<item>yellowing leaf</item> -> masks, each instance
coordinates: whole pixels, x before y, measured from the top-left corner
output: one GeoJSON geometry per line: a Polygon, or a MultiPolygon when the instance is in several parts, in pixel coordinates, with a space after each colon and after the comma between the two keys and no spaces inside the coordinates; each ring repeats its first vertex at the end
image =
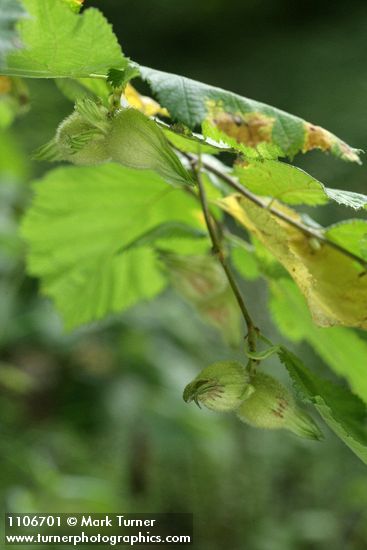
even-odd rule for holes
{"type": "Polygon", "coordinates": [[[343,142],[330,132],[323,128],[307,122],[305,125],[305,139],[302,151],[304,153],[314,149],[319,149],[325,152],[335,152],[335,154],[340,156],[346,160],[354,162],[360,163],[359,152],[353,149],[343,142]]]}
{"type": "MultiPolygon", "coordinates": [[[[314,320],[319,326],[343,325],[363,328],[367,328],[367,276],[363,276],[363,272],[361,266],[343,253],[325,244],[315,247],[312,241],[301,231],[284,221],[274,216],[270,211],[255,204],[242,196],[233,195],[217,202],[221,207],[235,218],[263,244],[288,271],[299,287],[306,298],[314,320]]],[[[300,216],[293,210],[277,203],[276,208],[295,221],[301,222],[300,216]]]]}
{"type": "Polygon", "coordinates": [[[255,147],[260,143],[266,142],[270,143],[272,140],[272,130],[275,119],[258,112],[249,113],[242,115],[235,115],[224,112],[220,109],[217,112],[215,107],[209,118],[209,122],[218,128],[223,132],[229,136],[235,138],[238,143],[242,143],[250,147],[255,147]]]}
{"type": "Polygon", "coordinates": [[[127,101],[128,105],[140,111],[147,116],[154,116],[158,114],[168,117],[169,115],[167,109],[163,108],[155,101],[150,97],[139,94],[135,88],[128,82],[125,89],[123,99],[127,101]]]}
{"type": "Polygon", "coordinates": [[[81,8],[84,1],[85,0],[63,0],[74,12],[78,13],[81,8]]]}
{"type": "Polygon", "coordinates": [[[10,92],[12,87],[11,79],[9,77],[5,76],[0,76],[0,95],[6,94],[10,92]]]}

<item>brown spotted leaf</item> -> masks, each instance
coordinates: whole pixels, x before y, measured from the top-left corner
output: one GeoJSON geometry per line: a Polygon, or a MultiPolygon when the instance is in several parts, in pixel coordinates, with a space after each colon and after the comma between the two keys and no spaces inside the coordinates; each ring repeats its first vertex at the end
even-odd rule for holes
{"type": "MultiPolygon", "coordinates": [[[[307,122],[300,118],[265,104],[241,96],[225,90],[183,77],[145,67],[140,67],[141,77],[149,83],[160,104],[168,110],[173,119],[182,123],[192,129],[201,128],[205,135],[217,141],[221,140],[246,155],[265,145],[265,157],[284,156],[292,157],[297,153],[318,149],[332,154],[347,161],[360,162],[358,150],[354,149],[325,129],[307,122]]],[[[258,156],[263,156],[261,149],[258,156]]]]}

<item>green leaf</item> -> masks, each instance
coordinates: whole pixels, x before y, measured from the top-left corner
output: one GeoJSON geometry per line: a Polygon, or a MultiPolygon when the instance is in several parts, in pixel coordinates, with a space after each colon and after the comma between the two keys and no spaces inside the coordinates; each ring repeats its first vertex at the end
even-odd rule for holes
{"type": "Polygon", "coordinates": [[[124,68],[127,64],[111,27],[102,14],[97,9],[91,8],[86,10],[80,15],[73,13],[65,3],[59,0],[22,0],[23,5],[29,13],[30,17],[19,22],[17,29],[24,48],[16,52],[10,53],[7,58],[7,68],[3,70],[4,74],[27,77],[48,78],[80,78],[95,75],[105,76],[111,67],[124,68]]]}
{"type": "Polygon", "coordinates": [[[242,165],[236,165],[235,170],[235,174],[242,183],[249,189],[256,194],[271,197],[292,205],[301,204],[313,205],[324,204],[328,201],[324,186],[314,178],[302,170],[294,166],[273,160],[264,160],[248,162],[242,165]]]}
{"type": "Polygon", "coordinates": [[[207,238],[207,234],[206,232],[181,222],[166,222],[158,225],[147,231],[126,246],[123,251],[140,246],[144,246],[161,242],[165,244],[167,240],[180,239],[200,239],[207,238]]]}
{"type": "Polygon", "coordinates": [[[134,63],[130,62],[126,67],[126,68],[122,70],[113,68],[108,71],[107,78],[108,83],[114,88],[122,88],[133,78],[139,75],[139,70],[134,63]]]}
{"type": "Polygon", "coordinates": [[[173,119],[178,121],[193,129],[209,125],[220,130],[222,136],[229,136],[228,144],[232,147],[239,143],[238,151],[243,152],[242,145],[256,149],[259,144],[273,145],[292,158],[298,151],[306,152],[316,148],[330,153],[345,160],[359,162],[359,151],[352,148],[325,129],[306,122],[300,118],[289,114],[270,106],[209,85],[180,76],[140,66],[141,77],[150,84],[153,91],[158,97],[160,104],[167,108],[173,119]]]}
{"type": "Polygon", "coordinates": [[[81,324],[100,319],[111,312],[119,312],[140,300],[152,298],[164,287],[165,281],[155,262],[154,252],[146,246],[132,247],[127,252],[121,253],[122,249],[159,224],[170,221],[184,222],[198,229],[202,227],[197,215],[197,204],[194,198],[180,190],[170,187],[158,176],[150,172],[137,171],[112,164],[108,164],[97,167],[60,168],[48,173],[44,179],[35,184],[36,196],[23,221],[22,234],[29,248],[28,257],[28,272],[40,278],[43,292],[54,300],[67,328],[71,329],[81,324]]]}
{"type": "Polygon", "coordinates": [[[337,374],[347,379],[353,391],[367,403],[367,383],[366,370],[367,342],[360,337],[352,330],[338,327],[326,328],[319,328],[313,322],[303,297],[294,283],[287,278],[270,281],[271,296],[270,301],[270,310],[277,328],[287,339],[299,342],[303,340],[308,342],[316,352],[329,366],[337,374]]]}
{"type": "Polygon", "coordinates": [[[227,234],[226,237],[231,245],[231,258],[234,265],[238,272],[247,280],[256,280],[260,276],[260,272],[257,259],[255,255],[254,247],[242,239],[232,234],[227,234]]]}
{"type": "Polygon", "coordinates": [[[367,220],[357,219],[347,220],[330,226],[326,229],[325,236],[329,239],[339,244],[346,249],[367,260],[367,220]]]}
{"type": "Polygon", "coordinates": [[[367,432],[366,428],[367,410],[363,402],[345,388],[320,377],[316,375],[304,366],[300,359],[288,350],[282,346],[278,356],[286,368],[293,381],[295,387],[304,401],[313,404],[326,423],[334,432],[363,462],[367,465],[367,432]]]}
{"type": "Polygon", "coordinates": [[[327,188],[322,183],[306,172],[295,166],[275,160],[268,160],[264,159],[260,160],[255,159],[235,166],[234,172],[240,182],[253,192],[259,195],[272,197],[285,203],[293,205],[304,204],[312,206],[324,204],[331,200],[345,206],[350,207],[356,210],[366,208],[367,202],[367,196],[357,193],[342,190],[327,188]]]}
{"type": "Polygon", "coordinates": [[[22,43],[16,30],[16,24],[22,19],[28,16],[21,3],[17,0],[0,0],[0,68],[6,67],[5,59],[7,54],[12,51],[22,47],[22,43]]]}

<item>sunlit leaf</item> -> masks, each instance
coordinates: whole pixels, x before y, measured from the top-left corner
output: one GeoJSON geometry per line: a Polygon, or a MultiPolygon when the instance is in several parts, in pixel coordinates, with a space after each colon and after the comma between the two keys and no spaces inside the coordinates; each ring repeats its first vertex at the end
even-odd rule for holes
{"type": "Polygon", "coordinates": [[[201,226],[196,214],[196,200],[180,190],[170,187],[158,176],[150,172],[137,171],[110,164],[91,168],[62,168],[49,172],[46,177],[35,185],[36,196],[23,222],[22,233],[28,245],[28,269],[31,274],[40,277],[43,292],[54,300],[68,328],[102,318],[111,312],[118,312],[140,300],[154,297],[164,286],[164,279],[155,262],[154,251],[146,246],[132,247],[128,246],[149,230],[166,221],[184,222],[199,229],[201,226]]]}
{"type": "Polygon", "coordinates": [[[357,219],[352,220],[347,220],[333,225],[327,228],[325,234],[329,239],[339,244],[350,251],[367,260],[367,220],[357,219]]]}
{"type": "Polygon", "coordinates": [[[264,160],[235,165],[235,174],[244,185],[253,192],[259,195],[268,196],[289,204],[303,204],[314,205],[323,204],[328,201],[324,186],[318,181],[302,170],[294,166],[285,163],[272,160],[264,160]]]}
{"type": "Polygon", "coordinates": [[[159,247],[163,242],[163,246],[169,241],[185,239],[207,239],[207,234],[205,231],[181,222],[173,222],[167,221],[156,226],[150,229],[141,235],[135,240],[130,243],[124,250],[136,247],[155,244],[159,247]]]}
{"type": "Polygon", "coordinates": [[[2,73],[16,76],[46,78],[58,78],[62,77],[73,78],[89,77],[93,74],[106,75],[110,67],[124,68],[127,64],[111,27],[102,14],[97,9],[89,8],[80,15],[75,13],[62,0],[21,0],[30,17],[19,22],[17,28],[23,48],[15,52],[11,52],[7,57],[7,66],[2,73]]]}
{"type": "Polygon", "coordinates": [[[263,160],[250,160],[246,162],[236,164],[234,171],[240,182],[253,192],[259,195],[268,196],[279,200],[285,203],[293,205],[300,204],[305,204],[313,206],[325,204],[330,200],[351,208],[357,210],[365,208],[367,204],[367,196],[357,193],[347,191],[328,188],[312,176],[301,169],[295,166],[274,160],[261,159],[263,160]]]}

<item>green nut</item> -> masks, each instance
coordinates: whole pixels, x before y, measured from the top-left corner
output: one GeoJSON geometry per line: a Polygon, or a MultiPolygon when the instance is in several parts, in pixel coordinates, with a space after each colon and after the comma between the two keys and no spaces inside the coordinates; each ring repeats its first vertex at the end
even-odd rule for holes
{"type": "Polygon", "coordinates": [[[311,417],[297,406],[291,393],[282,384],[272,377],[261,372],[257,372],[251,377],[251,381],[254,391],[250,397],[240,405],[237,411],[237,416],[244,422],[254,427],[269,429],[285,429],[294,433],[300,437],[317,440],[322,439],[322,434],[316,424],[311,417]]]}
{"type": "Polygon", "coordinates": [[[97,128],[88,121],[77,111],[75,111],[61,123],[57,130],[55,138],[60,158],[77,165],[96,165],[111,159],[106,148],[105,137],[97,128]]]}
{"type": "Polygon", "coordinates": [[[158,173],[167,181],[175,185],[187,184],[193,185],[192,177],[182,164],[172,149],[163,132],[156,122],[135,109],[131,108],[124,109],[112,114],[104,106],[86,98],[76,102],[75,111],[60,124],[54,138],[35,152],[34,159],[53,161],[64,160],[79,165],[94,165],[109,161],[114,161],[130,168],[152,170],[158,173]]]}
{"type": "Polygon", "coordinates": [[[189,384],[186,387],[183,394],[183,399],[187,402],[193,401],[200,407],[201,404],[214,411],[219,411],[224,412],[233,410],[239,407],[243,400],[247,398],[253,390],[248,381],[248,375],[243,366],[239,363],[235,361],[224,361],[217,362],[207,367],[189,384]]]}
{"type": "Polygon", "coordinates": [[[130,108],[119,111],[112,119],[110,130],[107,141],[107,146],[112,159],[128,167],[138,169],[154,170],[168,181],[174,184],[191,184],[193,180],[171,148],[162,130],[158,127],[157,123],[135,109],[130,108]]]}

